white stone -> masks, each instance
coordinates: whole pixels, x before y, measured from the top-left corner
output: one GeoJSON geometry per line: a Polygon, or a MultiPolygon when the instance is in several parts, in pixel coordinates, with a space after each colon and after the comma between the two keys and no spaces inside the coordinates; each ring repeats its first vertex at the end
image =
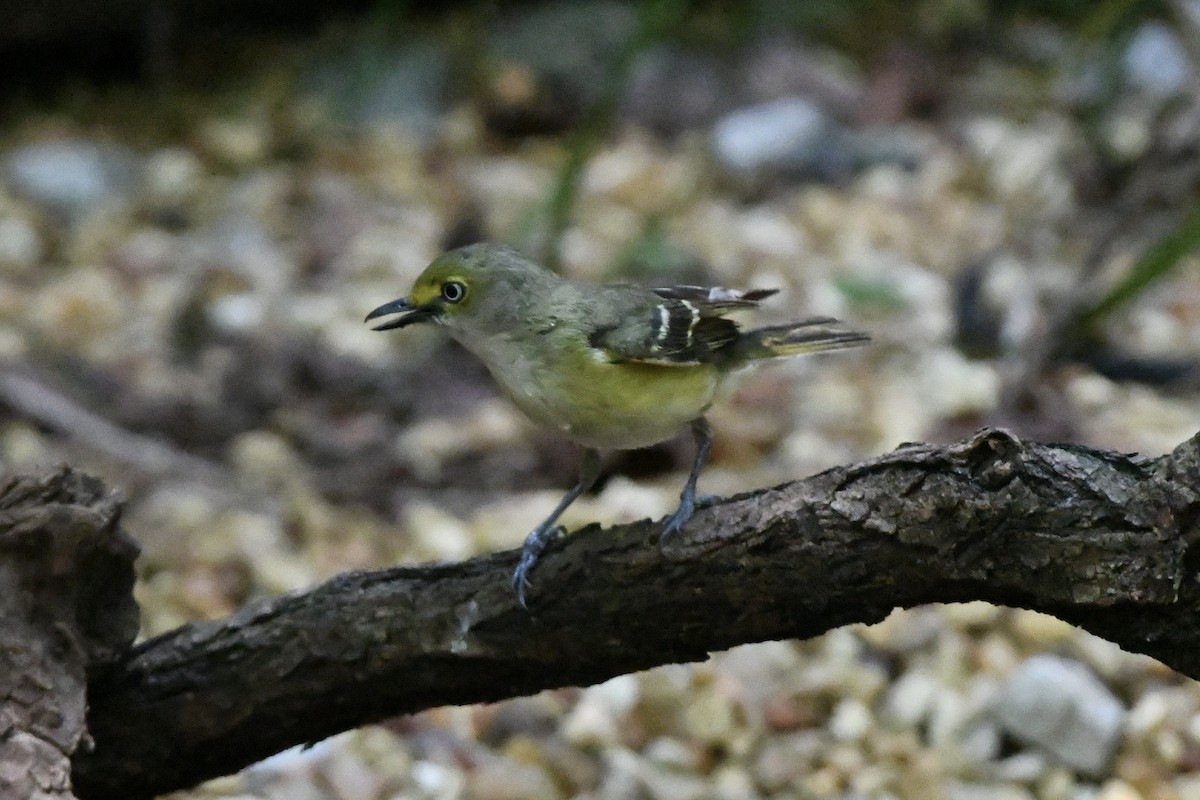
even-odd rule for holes
{"type": "Polygon", "coordinates": [[[860,701],[853,699],[844,699],[837,704],[829,722],[829,728],[834,737],[843,741],[857,741],[867,734],[871,727],[872,717],[868,708],[860,701]]]}
{"type": "Polygon", "coordinates": [[[1016,737],[1039,746],[1066,764],[1089,774],[1100,774],[1109,762],[1120,736],[1126,713],[1120,702],[1083,664],[1054,655],[1036,655],[1027,660],[1013,673],[1002,687],[996,709],[997,716],[1006,729],[1016,737]]]}

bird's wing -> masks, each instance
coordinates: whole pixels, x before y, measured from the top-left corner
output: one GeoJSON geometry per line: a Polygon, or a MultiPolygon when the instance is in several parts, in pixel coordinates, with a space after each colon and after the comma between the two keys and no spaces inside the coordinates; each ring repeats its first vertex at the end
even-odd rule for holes
{"type": "Polygon", "coordinates": [[[778,293],[778,289],[739,290],[722,287],[708,287],[689,285],[678,285],[651,289],[653,293],[665,299],[685,300],[698,305],[707,315],[724,311],[754,307],[762,300],[778,293]]]}
{"type": "Polygon", "coordinates": [[[614,292],[628,289],[626,296],[613,296],[611,304],[623,309],[621,316],[609,325],[600,320],[589,338],[589,345],[606,353],[615,362],[637,362],[676,366],[684,366],[717,362],[739,336],[739,325],[723,315],[734,310],[753,307],[762,299],[776,293],[775,289],[742,291],[718,287],[674,286],[649,290],[612,286],[614,292]]]}

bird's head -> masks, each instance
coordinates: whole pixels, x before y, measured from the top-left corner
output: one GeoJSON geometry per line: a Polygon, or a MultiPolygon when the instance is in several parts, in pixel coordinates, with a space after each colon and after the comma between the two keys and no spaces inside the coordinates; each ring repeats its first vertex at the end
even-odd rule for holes
{"type": "Polygon", "coordinates": [[[536,281],[556,278],[552,273],[505,246],[485,243],[466,246],[445,253],[433,261],[416,279],[408,296],[384,304],[369,312],[365,321],[392,315],[399,315],[374,327],[378,331],[400,328],[419,322],[433,321],[461,331],[472,327],[484,333],[495,323],[521,312],[522,298],[530,297],[536,281]]]}

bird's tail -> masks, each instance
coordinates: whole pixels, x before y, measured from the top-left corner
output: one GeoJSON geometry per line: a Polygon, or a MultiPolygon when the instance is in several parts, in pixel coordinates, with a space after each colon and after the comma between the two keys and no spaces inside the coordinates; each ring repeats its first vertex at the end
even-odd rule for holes
{"type": "Polygon", "coordinates": [[[861,346],[869,342],[871,337],[864,333],[840,328],[841,323],[835,319],[827,317],[817,317],[797,322],[760,328],[742,332],[739,343],[744,359],[758,359],[789,356],[861,346]]]}

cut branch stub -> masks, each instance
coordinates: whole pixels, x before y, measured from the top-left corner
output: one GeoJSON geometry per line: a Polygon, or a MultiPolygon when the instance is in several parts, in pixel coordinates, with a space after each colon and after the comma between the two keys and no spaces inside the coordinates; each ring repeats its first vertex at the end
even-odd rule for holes
{"type": "Polygon", "coordinates": [[[0,482],[0,797],[71,797],[70,759],[85,739],[86,679],[127,652],[137,632],[138,614],[132,595],[137,547],[118,527],[120,501],[95,479],[65,467],[45,477],[15,476],[0,482]]]}

